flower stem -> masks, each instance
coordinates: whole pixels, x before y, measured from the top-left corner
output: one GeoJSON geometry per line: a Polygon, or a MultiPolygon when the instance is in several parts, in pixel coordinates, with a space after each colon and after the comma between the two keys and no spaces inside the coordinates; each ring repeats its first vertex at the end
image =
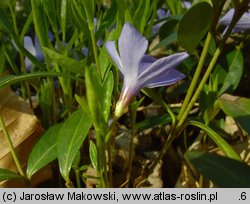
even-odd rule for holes
{"type": "Polygon", "coordinates": [[[199,80],[200,75],[205,62],[205,61],[209,48],[212,38],[212,33],[210,32],[208,32],[205,43],[201,56],[196,69],[192,80],[187,93],[184,100],[181,108],[179,113],[177,117],[177,121],[178,121],[182,118],[183,114],[185,111],[193,94],[197,84],[199,80]]]}
{"type": "Polygon", "coordinates": [[[201,81],[194,94],[189,103],[185,109],[185,110],[181,116],[180,120],[179,120],[177,125],[176,127],[177,131],[182,125],[186,119],[195,102],[198,98],[200,94],[200,93],[205,85],[206,82],[209,77],[211,72],[216,64],[219,57],[225,44],[225,43],[234,27],[237,21],[235,17],[232,22],[229,27],[228,27],[224,36],[219,46],[216,50],[214,55],[203,77],[201,81]]]}
{"type": "Polygon", "coordinates": [[[129,187],[131,176],[132,168],[132,164],[134,156],[134,147],[135,131],[136,114],[137,110],[133,108],[132,109],[132,124],[130,140],[129,153],[128,164],[128,168],[126,178],[127,183],[126,187],[129,187]]]}
{"type": "Polygon", "coordinates": [[[100,178],[99,182],[98,187],[102,187],[103,188],[107,187],[107,182],[108,184],[107,178],[106,159],[105,148],[105,144],[103,140],[102,139],[102,134],[101,136],[98,132],[96,138],[97,152],[97,159],[98,157],[97,164],[97,173],[99,178],[100,178]]]}
{"type": "Polygon", "coordinates": [[[12,143],[11,139],[9,135],[6,127],[3,120],[2,116],[0,114],[0,127],[2,127],[3,132],[11,153],[12,155],[18,170],[18,171],[22,177],[23,176],[26,180],[27,178],[22,168],[21,164],[15,151],[15,149],[12,143]]]}

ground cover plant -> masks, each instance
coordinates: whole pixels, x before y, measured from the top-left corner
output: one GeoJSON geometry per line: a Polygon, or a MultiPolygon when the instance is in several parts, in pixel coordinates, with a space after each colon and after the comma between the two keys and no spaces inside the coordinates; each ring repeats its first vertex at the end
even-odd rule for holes
{"type": "Polygon", "coordinates": [[[249,137],[250,129],[249,61],[250,43],[249,33],[250,27],[249,0],[76,0],[5,0],[0,2],[0,178],[2,187],[207,187],[250,187],[250,141],[249,137]]]}

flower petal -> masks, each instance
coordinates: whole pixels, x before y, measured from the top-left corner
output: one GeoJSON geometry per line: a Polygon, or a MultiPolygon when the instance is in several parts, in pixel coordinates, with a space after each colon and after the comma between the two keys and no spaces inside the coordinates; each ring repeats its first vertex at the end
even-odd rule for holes
{"type": "Polygon", "coordinates": [[[236,9],[230,9],[219,21],[220,24],[228,26],[231,22],[232,21],[235,10],[236,9]]]}
{"type": "Polygon", "coordinates": [[[175,67],[189,56],[186,52],[182,52],[182,53],[175,54],[159,59],[148,67],[141,73],[140,74],[138,78],[138,81],[140,81],[142,87],[145,86],[151,82],[152,80],[156,83],[154,80],[160,79],[161,75],[165,74],[167,71],[167,70],[175,68],[175,67]]]}
{"type": "Polygon", "coordinates": [[[36,55],[35,55],[42,63],[44,60],[44,54],[42,50],[41,45],[38,39],[37,35],[35,35],[35,45],[36,55]]]}
{"type": "Polygon", "coordinates": [[[33,64],[32,63],[26,56],[24,60],[24,61],[26,68],[27,71],[30,72],[33,64]]]}
{"type": "Polygon", "coordinates": [[[141,73],[148,67],[153,63],[158,60],[153,57],[149,55],[146,54],[142,57],[139,68],[139,73],[141,73]]]}
{"type": "Polygon", "coordinates": [[[119,69],[122,73],[123,75],[124,73],[124,72],[121,60],[118,54],[117,50],[115,46],[115,42],[113,41],[108,41],[107,43],[106,41],[105,47],[110,56],[119,69]]]}
{"type": "Polygon", "coordinates": [[[168,86],[173,84],[186,77],[185,76],[185,75],[178,71],[174,69],[170,69],[158,77],[151,79],[144,85],[144,87],[151,88],[163,86],[168,86]]]}
{"type": "Polygon", "coordinates": [[[118,43],[120,56],[123,65],[124,71],[123,69],[124,75],[128,75],[128,77],[130,77],[135,78],[138,74],[139,70],[139,66],[141,59],[146,51],[148,44],[148,42],[145,37],[144,37],[133,27],[130,24],[126,23],[123,27],[118,43]]]}
{"type": "Polygon", "coordinates": [[[36,51],[33,43],[31,37],[27,36],[25,36],[24,39],[24,46],[31,54],[35,56],[36,55],[36,51]]]}
{"type": "MultiPolygon", "coordinates": [[[[237,32],[244,31],[250,29],[250,13],[246,13],[248,12],[244,13],[235,26],[234,30],[233,31],[233,32],[237,32]]],[[[231,9],[220,19],[219,23],[226,26],[229,26],[230,22],[231,23],[235,10],[236,9],[231,9]]]]}

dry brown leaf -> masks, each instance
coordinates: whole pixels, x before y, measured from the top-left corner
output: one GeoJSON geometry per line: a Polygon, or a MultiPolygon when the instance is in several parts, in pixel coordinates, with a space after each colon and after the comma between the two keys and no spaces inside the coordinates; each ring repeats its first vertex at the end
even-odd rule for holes
{"type": "MultiPolygon", "coordinates": [[[[11,140],[23,167],[25,168],[27,161],[28,156],[33,146],[43,131],[43,129],[40,124],[37,118],[26,102],[8,87],[0,90],[0,113],[3,118],[5,125],[10,136],[11,140]]],[[[7,169],[12,171],[17,172],[17,168],[13,159],[6,141],[3,134],[2,128],[0,128],[0,141],[1,145],[0,154],[0,168],[7,169]]],[[[14,183],[16,182],[11,182],[1,181],[0,186],[10,187],[7,183],[14,183]]],[[[11,187],[16,187],[16,183],[14,186],[11,185],[11,187]]],[[[45,176],[41,178],[44,180],[45,176]]]]}

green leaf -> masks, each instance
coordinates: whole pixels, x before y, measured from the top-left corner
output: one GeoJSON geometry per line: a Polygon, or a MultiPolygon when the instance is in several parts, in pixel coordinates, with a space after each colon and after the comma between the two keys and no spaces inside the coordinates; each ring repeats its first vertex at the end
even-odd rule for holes
{"type": "Polygon", "coordinates": [[[125,0],[114,0],[117,2],[118,10],[117,21],[119,21],[119,26],[122,26],[125,22],[129,22],[129,23],[133,24],[129,10],[127,3],[127,1],[125,0]]]}
{"type": "Polygon", "coordinates": [[[218,106],[216,102],[217,98],[218,86],[218,76],[217,74],[215,78],[211,75],[209,80],[209,84],[204,86],[203,90],[200,95],[200,107],[201,115],[202,115],[205,122],[205,124],[209,124],[215,117],[219,112],[220,111],[220,107],[218,106]]]}
{"type": "Polygon", "coordinates": [[[227,54],[226,59],[227,57],[227,66],[229,67],[228,72],[225,78],[224,77],[224,81],[223,85],[218,94],[220,95],[227,91],[231,91],[230,92],[236,89],[237,88],[242,76],[244,67],[243,64],[243,56],[240,50],[238,49],[237,49],[227,54]]]}
{"type": "Polygon", "coordinates": [[[250,134],[250,128],[249,124],[250,118],[250,99],[248,98],[234,96],[227,94],[223,94],[218,100],[220,106],[226,115],[233,117],[248,134],[250,134]]]}
{"type": "Polygon", "coordinates": [[[113,1],[112,2],[110,8],[109,8],[105,11],[103,19],[101,20],[101,24],[98,30],[97,31],[97,39],[99,38],[98,36],[100,36],[101,37],[105,31],[105,29],[109,28],[109,27],[115,23],[115,19],[117,14],[117,2],[115,0],[113,1]]]}
{"type": "Polygon", "coordinates": [[[103,89],[101,83],[101,81],[96,69],[92,66],[87,69],[86,68],[85,74],[86,88],[87,100],[90,114],[96,130],[100,134],[104,133],[106,126],[106,124],[103,112],[103,99],[104,101],[103,94],[103,89]]]}
{"type": "Polygon", "coordinates": [[[60,73],[52,72],[33,72],[35,73],[31,73],[20,75],[11,75],[1,76],[0,79],[0,88],[1,88],[17,83],[21,82],[26,80],[33,79],[41,77],[54,77],[62,75],[60,73]]]}
{"type": "Polygon", "coordinates": [[[44,10],[46,13],[50,23],[54,32],[57,32],[58,28],[57,15],[56,17],[57,12],[56,11],[56,7],[55,0],[41,0],[42,4],[43,4],[44,10]]]}
{"type": "Polygon", "coordinates": [[[48,46],[49,43],[48,38],[48,32],[46,18],[43,6],[42,5],[40,0],[31,0],[32,12],[33,16],[33,20],[35,28],[35,31],[39,41],[40,42],[42,47],[44,46],[48,46]]]}
{"type": "Polygon", "coordinates": [[[91,128],[91,123],[89,118],[87,114],[85,113],[80,109],[76,111],[65,121],[65,122],[61,128],[58,136],[57,143],[57,151],[60,170],[61,174],[66,181],[69,181],[69,173],[73,162],[88,133],[90,126],[91,128]]]}
{"type": "Polygon", "coordinates": [[[3,45],[0,49],[0,76],[4,70],[5,60],[5,48],[3,45]]]}
{"type": "Polygon", "coordinates": [[[8,18],[8,17],[2,9],[0,7],[0,26],[2,26],[5,31],[12,37],[14,41],[16,46],[17,46],[18,50],[28,57],[35,65],[42,69],[44,68],[44,65],[27,50],[26,50],[20,42],[17,36],[16,35],[12,24],[8,18]]]}
{"type": "Polygon", "coordinates": [[[144,32],[144,29],[147,23],[147,19],[150,6],[150,0],[143,0],[145,1],[140,1],[140,3],[137,9],[136,10],[133,20],[133,24],[135,27],[136,28],[142,33],[144,32]]]}
{"type": "Polygon", "coordinates": [[[104,81],[102,86],[103,90],[103,95],[102,97],[103,101],[102,108],[105,121],[108,122],[109,117],[110,113],[111,103],[112,96],[114,84],[114,80],[113,73],[111,72],[109,72],[105,80],[104,81]]]}
{"type": "Polygon", "coordinates": [[[65,41],[66,32],[67,24],[67,0],[62,0],[61,5],[61,10],[60,15],[61,19],[60,23],[61,21],[61,27],[63,35],[63,41],[65,41]]]}
{"type": "Polygon", "coordinates": [[[16,5],[16,0],[6,0],[6,2],[11,9],[14,10],[16,5]]]}
{"type": "Polygon", "coordinates": [[[94,16],[95,4],[96,4],[95,0],[90,0],[92,1],[87,0],[83,0],[81,1],[84,6],[85,10],[86,13],[89,21],[89,23],[94,23],[94,16]]]}
{"type": "Polygon", "coordinates": [[[12,35],[15,35],[14,28],[6,13],[1,9],[3,8],[0,8],[0,26],[2,26],[5,31],[12,35]]]}
{"type": "Polygon", "coordinates": [[[209,3],[205,2],[201,2],[196,4],[187,11],[184,15],[179,25],[178,34],[177,33],[178,40],[181,46],[185,49],[191,53],[195,51],[196,48],[202,39],[209,29],[211,24],[213,11],[212,7],[209,3]]]}
{"type": "Polygon", "coordinates": [[[32,11],[31,11],[23,27],[19,38],[20,38],[21,41],[23,41],[25,35],[28,31],[28,29],[29,29],[31,24],[33,20],[33,16],[32,11]]]}
{"type": "Polygon", "coordinates": [[[97,148],[94,142],[90,141],[89,153],[91,162],[94,168],[96,169],[97,167],[97,148]]]}
{"type": "Polygon", "coordinates": [[[62,123],[51,127],[43,134],[33,148],[29,156],[26,173],[28,178],[31,179],[32,175],[33,175],[39,170],[54,160],[57,159],[57,138],[60,130],[62,126],[62,123]]]}
{"type": "Polygon", "coordinates": [[[180,14],[182,9],[182,1],[180,0],[170,0],[166,1],[166,2],[171,11],[172,15],[180,14]]]}
{"type": "Polygon", "coordinates": [[[185,153],[185,157],[195,168],[199,172],[205,177],[212,181],[220,187],[225,188],[250,188],[250,167],[245,163],[228,158],[221,156],[209,153],[198,152],[189,152],[185,153]]]}
{"type": "Polygon", "coordinates": [[[65,48],[63,49],[62,54],[68,53],[73,46],[76,41],[78,40],[79,36],[78,29],[76,28],[71,38],[68,42],[65,48]]]}
{"type": "Polygon", "coordinates": [[[80,9],[81,7],[77,4],[76,0],[71,0],[70,3],[72,13],[73,21],[79,29],[79,30],[83,32],[87,39],[91,41],[90,34],[87,23],[86,14],[84,9],[80,9]]]}
{"type": "Polygon", "coordinates": [[[18,75],[21,74],[20,70],[17,66],[15,62],[15,60],[13,54],[11,53],[6,49],[5,50],[5,55],[8,62],[14,74],[18,75]]]}
{"type": "Polygon", "coordinates": [[[87,116],[90,116],[90,114],[88,106],[86,99],[87,98],[80,97],[79,95],[75,94],[75,98],[77,102],[85,113],[89,115],[87,116]]]}
{"type": "Polygon", "coordinates": [[[171,17],[167,18],[167,19],[164,24],[160,27],[159,32],[159,34],[160,40],[164,39],[170,35],[174,32],[175,32],[175,29],[179,22],[180,22],[181,18],[180,16],[179,18],[175,16],[176,17],[171,17]]]}
{"type": "Polygon", "coordinates": [[[81,76],[84,72],[85,67],[85,63],[84,61],[80,61],[80,62],[66,56],[64,56],[50,49],[43,47],[44,52],[48,55],[50,59],[51,59],[56,63],[69,71],[74,73],[77,74],[81,74],[81,76]]]}
{"type": "Polygon", "coordinates": [[[197,121],[189,121],[190,125],[192,125],[198,127],[207,133],[208,135],[213,141],[224,153],[224,154],[230,158],[241,161],[240,160],[242,159],[239,156],[231,146],[219,135],[209,127],[197,121]]]}
{"type": "Polygon", "coordinates": [[[151,51],[153,51],[162,47],[165,47],[171,44],[172,43],[177,41],[177,34],[178,33],[174,32],[172,33],[168,36],[159,42],[151,51]]]}
{"type": "Polygon", "coordinates": [[[104,47],[100,49],[99,59],[100,65],[101,75],[103,79],[105,75],[109,70],[110,66],[110,65],[109,61],[110,63],[109,57],[106,51],[106,48],[104,47]]]}
{"type": "Polygon", "coordinates": [[[13,172],[9,170],[0,168],[0,181],[7,180],[23,179],[23,177],[22,177],[14,172],[13,172]]]}

